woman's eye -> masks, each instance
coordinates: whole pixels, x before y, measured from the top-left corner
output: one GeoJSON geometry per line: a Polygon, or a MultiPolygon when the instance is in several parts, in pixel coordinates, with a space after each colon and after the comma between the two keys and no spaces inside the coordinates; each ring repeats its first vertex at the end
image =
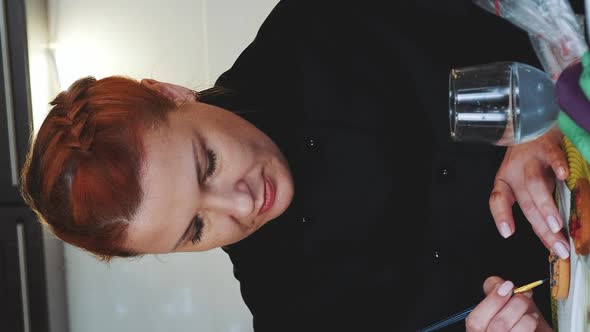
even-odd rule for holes
{"type": "Polygon", "coordinates": [[[191,240],[191,241],[193,245],[199,243],[201,239],[202,233],[203,233],[204,223],[201,217],[197,215],[194,219],[193,226],[194,230],[194,234],[191,240]]]}
{"type": "Polygon", "coordinates": [[[215,171],[216,169],[216,153],[209,149],[208,148],[206,152],[207,154],[207,166],[205,174],[205,179],[209,178],[215,171]]]}

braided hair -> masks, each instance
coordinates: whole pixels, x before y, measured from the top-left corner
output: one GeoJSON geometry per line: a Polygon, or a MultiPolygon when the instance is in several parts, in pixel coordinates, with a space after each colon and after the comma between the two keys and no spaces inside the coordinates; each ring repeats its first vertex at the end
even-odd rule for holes
{"type": "Polygon", "coordinates": [[[31,137],[27,158],[21,174],[21,193],[27,203],[35,212],[40,220],[56,236],[66,242],[91,252],[101,260],[108,261],[114,256],[127,257],[139,255],[125,248],[126,233],[129,222],[142,202],[143,194],[140,182],[144,153],[142,138],[145,132],[166,122],[168,112],[174,109],[174,104],[170,99],[130,78],[118,76],[113,76],[97,80],[93,77],[85,77],[74,82],[67,90],[60,93],[49,103],[52,107],[35,137],[31,137]]]}

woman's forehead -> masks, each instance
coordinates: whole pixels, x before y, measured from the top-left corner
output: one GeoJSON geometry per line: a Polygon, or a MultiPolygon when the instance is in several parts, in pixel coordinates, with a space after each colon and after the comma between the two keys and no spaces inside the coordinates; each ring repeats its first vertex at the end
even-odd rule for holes
{"type": "Polygon", "coordinates": [[[169,242],[174,240],[168,238],[179,232],[176,228],[180,227],[191,219],[193,197],[196,193],[196,176],[190,139],[177,131],[165,130],[145,136],[145,160],[140,181],[143,192],[143,198],[130,226],[130,240],[135,242],[139,249],[143,248],[144,244],[154,243],[150,247],[164,247],[169,246],[169,242]]]}

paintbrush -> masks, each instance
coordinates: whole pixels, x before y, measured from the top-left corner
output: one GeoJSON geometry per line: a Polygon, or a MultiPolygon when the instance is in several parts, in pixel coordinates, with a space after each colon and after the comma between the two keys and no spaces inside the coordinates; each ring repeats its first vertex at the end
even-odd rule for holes
{"type": "MultiPolygon", "coordinates": [[[[459,321],[463,321],[476,306],[476,305],[473,306],[437,322],[422,329],[418,330],[418,332],[429,332],[438,330],[459,321]]],[[[513,290],[513,294],[522,293],[534,288],[548,281],[548,277],[547,279],[538,280],[522,286],[517,288],[513,290]]]]}

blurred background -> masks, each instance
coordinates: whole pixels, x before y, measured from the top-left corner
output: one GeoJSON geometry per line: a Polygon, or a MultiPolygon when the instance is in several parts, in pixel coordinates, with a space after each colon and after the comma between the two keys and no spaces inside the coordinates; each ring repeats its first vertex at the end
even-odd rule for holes
{"type": "Polygon", "coordinates": [[[135,78],[154,78],[199,90],[212,86],[216,78],[231,65],[240,53],[254,38],[258,28],[278,0],[20,0],[1,0],[0,27],[1,62],[0,109],[0,330],[10,332],[178,331],[237,332],[253,332],[251,314],[241,299],[238,282],[234,279],[229,258],[219,249],[201,253],[181,253],[169,255],[153,255],[131,260],[116,259],[108,265],[97,261],[94,257],[60,241],[44,231],[24,204],[18,192],[18,175],[24,161],[29,135],[37,130],[49,109],[48,101],[78,78],[91,75],[100,78],[111,75],[123,75],[135,78]]]}

